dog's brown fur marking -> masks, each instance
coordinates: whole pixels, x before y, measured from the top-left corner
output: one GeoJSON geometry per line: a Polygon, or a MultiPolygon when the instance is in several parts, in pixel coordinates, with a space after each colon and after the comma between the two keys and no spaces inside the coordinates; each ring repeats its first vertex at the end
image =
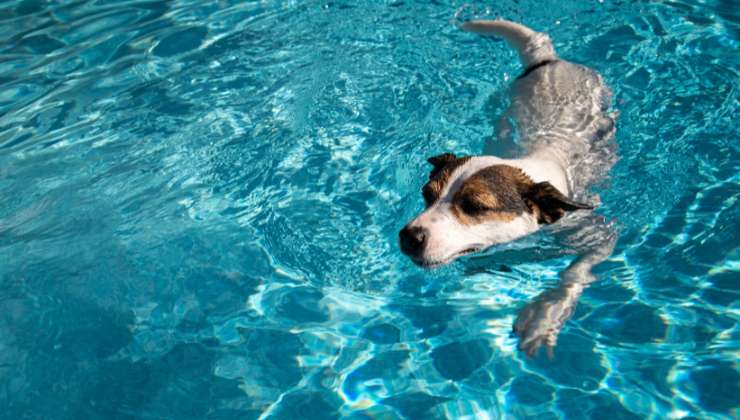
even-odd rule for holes
{"type": "MultiPolygon", "coordinates": [[[[532,213],[539,223],[553,223],[562,217],[566,211],[578,209],[591,209],[590,205],[576,202],[565,196],[548,182],[535,183],[520,169],[512,166],[500,164],[483,168],[463,181],[462,185],[453,196],[451,210],[454,216],[464,225],[473,225],[490,221],[508,222],[525,212],[532,213]]],[[[458,158],[454,155],[449,153],[433,157],[428,160],[435,167],[430,174],[430,179],[422,190],[426,204],[430,206],[439,199],[453,172],[471,159],[468,157],[458,158]]]]}
{"type": "Polygon", "coordinates": [[[473,215],[467,213],[458,207],[454,205],[451,209],[453,214],[462,224],[470,226],[481,223],[493,221],[506,222],[512,221],[517,217],[518,213],[506,211],[497,211],[495,210],[487,211],[481,214],[473,215]]]}
{"type": "Polygon", "coordinates": [[[447,153],[427,159],[434,167],[429,177],[429,181],[422,187],[422,192],[427,206],[430,206],[439,199],[441,194],[454,170],[466,163],[471,157],[466,157],[458,158],[452,154],[447,153]]]}
{"type": "Polygon", "coordinates": [[[510,221],[523,212],[529,210],[522,198],[522,192],[534,185],[533,181],[519,169],[508,165],[492,165],[477,172],[464,181],[463,185],[456,193],[453,199],[453,213],[462,224],[471,225],[491,221],[510,221]]]}

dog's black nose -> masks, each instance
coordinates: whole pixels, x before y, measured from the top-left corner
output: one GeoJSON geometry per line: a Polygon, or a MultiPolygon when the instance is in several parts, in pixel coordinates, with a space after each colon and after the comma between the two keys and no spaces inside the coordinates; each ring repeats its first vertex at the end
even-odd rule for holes
{"type": "Polygon", "coordinates": [[[405,254],[412,255],[418,255],[423,250],[427,237],[427,230],[419,226],[412,227],[406,226],[400,231],[399,236],[400,248],[405,254]]]}

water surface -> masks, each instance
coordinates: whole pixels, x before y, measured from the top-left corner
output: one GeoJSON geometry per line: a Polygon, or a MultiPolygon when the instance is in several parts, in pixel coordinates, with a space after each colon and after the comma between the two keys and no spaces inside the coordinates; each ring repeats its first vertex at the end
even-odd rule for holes
{"type": "Polygon", "coordinates": [[[562,331],[554,359],[523,357],[510,333],[515,314],[527,301],[557,282],[557,274],[574,256],[545,233],[529,240],[519,251],[467,259],[433,272],[416,267],[397,251],[396,232],[423,206],[420,191],[429,169],[424,158],[442,152],[479,154],[506,102],[499,93],[522,71],[514,53],[499,42],[463,33],[449,23],[460,2],[105,2],[0,2],[0,283],[0,416],[7,419],[42,418],[468,418],[729,418],[737,416],[740,397],[738,307],[738,194],[738,9],[731,1],[560,2],[546,6],[530,0],[499,2],[491,12],[550,33],[560,56],[598,69],[615,91],[614,108],[620,112],[616,141],[620,161],[591,193],[603,202],[597,211],[621,234],[613,256],[596,270],[599,280],[584,293],[574,317],[562,331]]]}

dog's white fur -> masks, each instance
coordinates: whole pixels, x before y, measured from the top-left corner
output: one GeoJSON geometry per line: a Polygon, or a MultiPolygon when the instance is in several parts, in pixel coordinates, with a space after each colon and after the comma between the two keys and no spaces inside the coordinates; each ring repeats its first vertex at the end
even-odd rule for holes
{"type": "Polygon", "coordinates": [[[515,81],[512,88],[511,105],[500,121],[499,136],[508,134],[505,123],[510,117],[516,121],[520,135],[518,142],[527,154],[519,159],[505,159],[494,156],[475,156],[454,170],[438,200],[410,222],[408,226],[424,228],[427,233],[427,241],[423,254],[416,260],[426,266],[445,264],[464,254],[514,240],[538,230],[539,226],[535,215],[525,212],[510,221],[493,221],[472,225],[463,224],[455,218],[451,210],[452,199],[465,180],[483,168],[498,164],[503,164],[519,168],[535,183],[547,181],[566,196],[573,196],[575,183],[569,171],[589,152],[595,135],[613,133],[613,120],[604,113],[612,95],[599,74],[589,68],[559,59],[556,55],[549,37],[516,23],[502,20],[467,21],[461,29],[481,34],[501,37],[516,49],[525,68],[547,61],[552,62],[515,81]]]}

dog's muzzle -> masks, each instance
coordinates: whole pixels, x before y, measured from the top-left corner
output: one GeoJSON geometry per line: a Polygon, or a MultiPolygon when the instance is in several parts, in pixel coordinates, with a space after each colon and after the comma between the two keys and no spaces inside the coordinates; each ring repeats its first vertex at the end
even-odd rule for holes
{"type": "Polygon", "coordinates": [[[401,250],[404,254],[413,257],[419,257],[422,253],[426,245],[429,233],[427,229],[417,226],[411,227],[407,225],[399,232],[399,242],[401,250]]]}

